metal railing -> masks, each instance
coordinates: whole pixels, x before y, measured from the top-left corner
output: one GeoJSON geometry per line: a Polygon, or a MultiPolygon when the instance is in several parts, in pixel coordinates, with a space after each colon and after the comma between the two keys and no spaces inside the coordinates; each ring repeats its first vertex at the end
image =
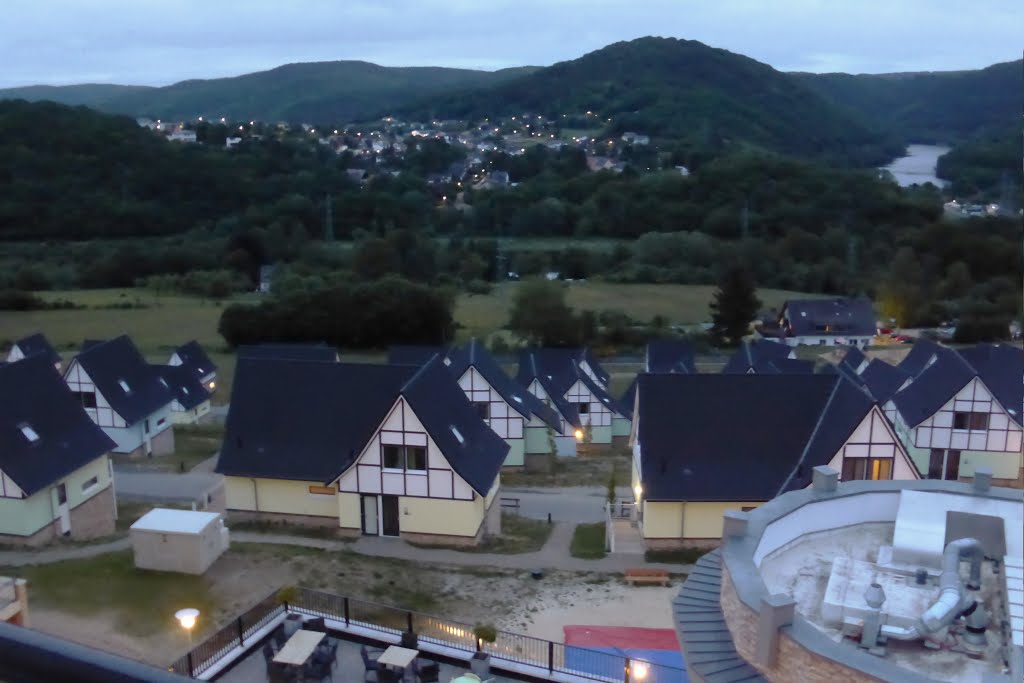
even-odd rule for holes
{"type": "Polygon", "coordinates": [[[176,673],[195,678],[202,674],[222,659],[235,648],[244,646],[247,640],[267,624],[285,611],[285,606],[279,602],[275,593],[266,597],[248,610],[225,625],[171,665],[170,670],[176,673]]]}
{"type": "Polygon", "coordinates": [[[297,598],[287,605],[288,610],[312,616],[329,618],[343,623],[346,628],[357,627],[394,636],[407,631],[414,632],[420,642],[441,646],[465,653],[467,659],[478,650],[489,653],[496,666],[500,667],[502,661],[535,667],[551,674],[560,673],[598,681],[629,683],[631,679],[665,683],[685,680],[685,671],[679,668],[630,658],[625,655],[587,648],[570,646],[517,633],[498,631],[495,643],[477,643],[472,625],[377,603],[300,588],[297,598]],[[636,675],[642,669],[643,675],[636,675]]]}

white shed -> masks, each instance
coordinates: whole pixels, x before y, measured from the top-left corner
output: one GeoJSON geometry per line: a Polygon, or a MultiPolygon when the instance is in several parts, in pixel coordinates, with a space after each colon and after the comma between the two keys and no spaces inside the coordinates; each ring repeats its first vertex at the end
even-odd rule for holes
{"type": "Polygon", "coordinates": [[[219,513],[156,508],[147,513],[134,523],[130,528],[136,568],[196,574],[202,574],[229,547],[229,533],[219,513]]]}

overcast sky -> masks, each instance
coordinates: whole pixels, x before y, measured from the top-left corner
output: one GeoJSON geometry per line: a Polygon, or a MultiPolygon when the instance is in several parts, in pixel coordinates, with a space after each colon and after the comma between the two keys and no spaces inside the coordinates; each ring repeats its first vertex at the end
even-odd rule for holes
{"type": "Polygon", "coordinates": [[[237,75],[293,62],[359,59],[386,65],[431,65],[491,69],[529,64],[546,65],[573,58],[617,41],[652,35],[692,39],[753,57],[781,70],[842,71],[857,73],[978,68],[1021,57],[1024,28],[1024,1],[1008,0],[158,0],[3,0],[3,19],[0,28],[0,87],[41,83],[62,84],[89,82],[162,85],[185,79],[237,75]]]}

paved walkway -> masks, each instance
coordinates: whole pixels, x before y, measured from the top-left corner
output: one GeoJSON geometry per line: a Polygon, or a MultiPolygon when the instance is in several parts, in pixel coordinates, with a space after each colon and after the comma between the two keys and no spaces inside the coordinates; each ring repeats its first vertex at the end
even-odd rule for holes
{"type": "MultiPolygon", "coordinates": [[[[396,538],[362,537],[353,543],[281,534],[269,534],[254,532],[232,532],[231,541],[237,543],[258,543],[299,546],[420,562],[473,567],[493,567],[532,570],[560,570],[617,573],[639,566],[664,569],[674,572],[689,572],[691,565],[646,563],[638,556],[609,555],[600,560],[587,560],[572,557],[569,552],[574,527],[573,523],[556,523],[549,539],[538,552],[517,554],[494,554],[414,547],[396,538]]],[[[0,566],[18,566],[50,563],[74,559],[81,559],[130,548],[130,538],[120,538],[115,540],[96,544],[21,551],[0,551],[0,566]]]]}

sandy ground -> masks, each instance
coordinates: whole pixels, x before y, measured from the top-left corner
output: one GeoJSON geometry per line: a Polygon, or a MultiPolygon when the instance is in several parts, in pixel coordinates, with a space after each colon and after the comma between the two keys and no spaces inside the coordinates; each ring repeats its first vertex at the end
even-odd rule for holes
{"type": "MultiPolygon", "coordinates": [[[[204,620],[205,629],[196,634],[196,643],[283,585],[295,584],[371,602],[386,604],[469,624],[490,622],[500,629],[563,642],[563,626],[591,624],[671,628],[671,601],[679,587],[633,587],[625,585],[618,576],[592,573],[550,572],[537,582],[525,571],[490,568],[466,568],[423,565],[340,552],[248,544],[234,547],[206,572],[212,594],[219,596],[216,612],[204,620]]],[[[107,612],[82,617],[68,614],[38,595],[40,605],[33,608],[33,627],[75,641],[164,667],[187,651],[187,643],[174,625],[149,639],[115,631],[116,620],[107,612]]]]}

